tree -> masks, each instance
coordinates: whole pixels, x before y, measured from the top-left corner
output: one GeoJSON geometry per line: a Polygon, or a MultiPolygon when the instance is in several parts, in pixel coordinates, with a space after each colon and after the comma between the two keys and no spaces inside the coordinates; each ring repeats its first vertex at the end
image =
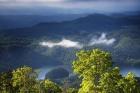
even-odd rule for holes
{"type": "Polygon", "coordinates": [[[17,90],[21,93],[30,92],[28,91],[33,91],[34,90],[34,86],[36,83],[36,75],[33,71],[32,68],[25,66],[24,67],[18,68],[12,72],[13,74],[13,78],[12,76],[13,84],[12,82],[13,86],[14,87],[19,89],[17,90]]]}
{"type": "Polygon", "coordinates": [[[63,93],[77,93],[78,91],[74,88],[68,88],[66,92],[63,93]]]}
{"type": "Polygon", "coordinates": [[[46,93],[62,93],[62,91],[60,87],[55,83],[47,79],[43,81],[41,86],[43,86],[42,90],[43,88],[45,92],[46,93]]]}
{"type": "Polygon", "coordinates": [[[77,58],[73,63],[73,68],[75,73],[79,74],[82,79],[81,87],[79,91],[79,93],[97,93],[99,90],[99,79],[103,73],[109,71],[109,69],[110,69],[112,65],[111,58],[111,54],[107,52],[103,51],[99,49],[95,49],[93,50],[81,51],[76,54],[77,58]]]}
{"type": "Polygon", "coordinates": [[[118,67],[114,67],[113,69],[112,63],[111,54],[105,51],[103,51],[99,49],[94,49],[92,50],[88,50],[86,51],[82,50],[76,54],[77,58],[73,61],[73,68],[75,73],[79,75],[80,78],[82,78],[82,82],[80,86],[81,86],[78,92],[79,93],[140,93],[138,86],[137,80],[136,80],[134,75],[132,73],[128,73],[128,75],[124,77],[122,75],[121,77],[120,71],[118,67]]]}
{"type": "Polygon", "coordinates": [[[119,80],[118,84],[120,88],[123,92],[124,93],[140,93],[138,86],[137,80],[135,79],[135,75],[131,72],[129,72],[124,78],[120,79],[120,82],[119,80]]]}
{"type": "Polygon", "coordinates": [[[123,77],[120,75],[120,71],[118,67],[116,67],[111,70],[112,71],[106,72],[102,75],[101,76],[99,83],[100,82],[101,93],[122,93],[122,92],[119,87],[118,84],[119,80],[123,77]]]}
{"type": "Polygon", "coordinates": [[[5,93],[12,93],[10,92],[14,91],[14,89],[12,85],[12,79],[11,81],[12,77],[12,72],[10,71],[6,72],[2,72],[0,75],[0,92],[5,93]]]}

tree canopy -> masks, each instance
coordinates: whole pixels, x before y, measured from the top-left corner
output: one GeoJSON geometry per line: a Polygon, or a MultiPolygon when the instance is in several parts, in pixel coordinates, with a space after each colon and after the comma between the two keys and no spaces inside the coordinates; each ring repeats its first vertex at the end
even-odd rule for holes
{"type": "Polygon", "coordinates": [[[135,93],[139,93],[138,90],[137,83],[137,82],[133,74],[128,73],[128,75],[124,77],[120,74],[120,71],[118,67],[114,67],[112,66],[112,62],[111,53],[98,49],[95,49],[91,50],[83,50],[79,51],[76,55],[77,57],[73,62],[73,68],[75,73],[79,75],[80,78],[82,78],[82,81],[81,86],[78,92],[81,93],[133,93],[137,90],[135,93]]]}
{"type": "MultiPolygon", "coordinates": [[[[94,49],[92,50],[82,50],[76,53],[76,58],[73,62],[72,66],[75,74],[78,74],[75,76],[79,76],[80,77],[75,79],[74,78],[74,82],[77,82],[77,79],[79,80],[78,85],[80,85],[80,87],[69,87],[69,82],[65,82],[65,83],[61,85],[61,83],[50,81],[49,79],[39,80],[38,79],[37,73],[30,67],[26,66],[20,67],[12,71],[11,71],[0,73],[0,93],[78,93],[127,93],[140,93],[140,85],[139,85],[135,75],[131,72],[130,72],[125,76],[120,75],[120,71],[119,67],[114,67],[112,64],[112,60],[111,53],[104,51],[100,49],[94,49]]],[[[55,74],[56,76],[63,72],[64,69],[55,69],[54,73],[51,75],[55,74]]],[[[67,80],[67,78],[65,79],[62,80],[67,80]]]]}

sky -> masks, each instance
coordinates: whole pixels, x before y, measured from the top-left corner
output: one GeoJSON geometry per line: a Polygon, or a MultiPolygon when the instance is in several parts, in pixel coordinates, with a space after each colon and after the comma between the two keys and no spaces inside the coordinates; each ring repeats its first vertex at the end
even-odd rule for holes
{"type": "Polygon", "coordinates": [[[128,12],[139,11],[140,9],[140,0],[0,0],[0,14],[43,14],[47,15],[64,14],[70,14],[93,13],[113,13],[128,12]]]}

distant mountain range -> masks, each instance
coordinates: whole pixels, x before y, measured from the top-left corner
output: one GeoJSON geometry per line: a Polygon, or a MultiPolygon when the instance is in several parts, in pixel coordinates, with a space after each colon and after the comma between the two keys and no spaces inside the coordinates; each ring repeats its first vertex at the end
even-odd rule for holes
{"type": "Polygon", "coordinates": [[[0,15],[0,29],[11,29],[18,28],[29,27],[37,24],[41,22],[58,22],[72,20],[76,19],[83,16],[86,16],[86,14],[71,14],[69,15],[55,15],[51,16],[43,15],[0,15]]]}
{"type": "MultiPolygon", "coordinates": [[[[4,31],[5,33],[9,33],[10,35],[15,34],[22,36],[23,35],[28,36],[34,36],[38,37],[39,36],[45,35],[56,34],[54,35],[62,34],[66,35],[73,34],[79,34],[83,32],[84,33],[97,32],[101,31],[100,32],[106,31],[104,32],[109,32],[113,30],[117,30],[122,29],[129,26],[139,26],[140,24],[140,15],[130,15],[118,17],[119,16],[109,16],[101,14],[93,14],[88,16],[79,18],[71,21],[55,22],[42,22],[36,25],[29,27],[25,28],[15,29],[4,31]]],[[[45,21],[44,17],[43,18],[45,21]]]]}
{"type": "MultiPolygon", "coordinates": [[[[140,27],[140,16],[139,14],[135,15],[121,15],[121,16],[97,14],[93,14],[93,15],[84,16],[76,19],[64,21],[50,22],[41,22],[35,25],[28,27],[19,28],[6,30],[0,30],[0,61],[3,66],[0,70],[7,69],[4,67],[9,66],[13,68],[22,65],[28,65],[33,67],[38,68],[42,67],[46,65],[54,65],[52,66],[61,65],[65,65],[69,66],[71,65],[71,61],[75,58],[75,51],[79,50],[80,49],[72,48],[66,48],[62,47],[62,43],[61,42],[61,47],[57,46],[52,48],[40,46],[39,43],[44,41],[45,42],[56,42],[55,44],[59,42],[64,38],[65,38],[74,42],[80,42],[78,43],[84,45],[83,49],[90,49],[98,47],[109,51],[113,54],[113,62],[118,65],[123,67],[125,66],[140,67],[140,53],[139,55],[140,47],[140,31],[139,33],[140,27]],[[111,38],[116,39],[114,43],[110,45],[105,45],[104,42],[108,42],[108,40],[113,39],[111,38]],[[92,42],[92,40],[100,41],[101,43],[97,43],[93,45],[88,45],[89,42],[92,42]],[[100,38],[100,36],[103,32],[107,35],[102,37],[104,37],[105,38],[100,38]]],[[[43,19],[45,20],[43,16],[42,21],[43,19]]]]}

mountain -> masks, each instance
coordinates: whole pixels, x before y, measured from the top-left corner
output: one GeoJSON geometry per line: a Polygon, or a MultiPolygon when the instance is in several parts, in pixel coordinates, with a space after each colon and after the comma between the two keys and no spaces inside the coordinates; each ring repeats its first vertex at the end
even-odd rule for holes
{"type": "Polygon", "coordinates": [[[96,14],[92,14],[94,15],[89,15],[85,17],[80,17],[80,18],[68,21],[56,22],[42,22],[38,24],[28,27],[19,28],[6,30],[0,30],[0,61],[3,67],[1,67],[1,71],[8,68],[5,67],[9,66],[13,68],[17,67],[21,65],[28,65],[33,67],[34,68],[40,68],[47,65],[48,66],[52,66],[65,65],[71,67],[71,63],[72,61],[75,57],[75,52],[79,50],[80,49],[74,48],[67,48],[65,47],[67,43],[68,42],[61,42],[66,39],[75,44],[79,44],[84,47],[81,48],[84,49],[92,49],[97,47],[111,52],[113,56],[113,62],[119,66],[124,67],[140,67],[140,61],[139,63],[140,54],[139,56],[140,46],[140,42],[139,44],[140,39],[139,34],[140,36],[140,16],[139,14],[135,15],[128,15],[116,16],[110,15],[96,14]],[[40,45],[40,42],[47,42],[47,44],[49,40],[49,44],[57,45],[53,47],[43,46],[40,45]]]}
{"type": "Polygon", "coordinates": [[[1,31],[3,29],[9,29],[20,28],[29,27],[37,24],[43,22],[59,22],[69,20],[73,20],[80,17],[85,16],[84,14],[72,14],[70,15],[54,15],[50,16],[44,15],[0,15],[0,27],[1,31]]]}
{"type": "Polygon", "coordinates": [[[140,24],[140,15],[124,16],[118,17],[110,16],[99,14],[93,14],[88,16],[79,18],[75,20],[70,21],[56,22],[48,22],[40,23],[31,27],[25,28],[15,29],[4,31],[2,31],[6,34],[14,35],[19,36],[26,36],[41,37],[43,36],[52,34],[57,35],[62,35],[79,34],[83,33],[85,34],[93,32],[109,32],[113,30],[117,30],[122,29],[128,26],[134,26],[132,25],[139,26],[140,24]]]}

